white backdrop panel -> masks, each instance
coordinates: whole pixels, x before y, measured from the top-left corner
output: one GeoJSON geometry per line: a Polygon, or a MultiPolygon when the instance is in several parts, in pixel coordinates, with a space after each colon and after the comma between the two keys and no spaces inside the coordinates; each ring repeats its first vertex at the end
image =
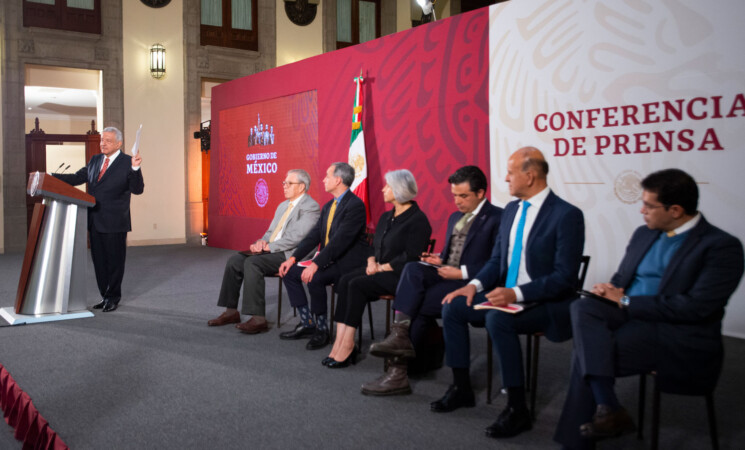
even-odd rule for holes
{"type": "MultiPolygon", "coordinates": [[[[633,229],[642,224],[639,181],[648,174],[659,169],[677,167],[690,173],[700,185],[699,209],[710,222],[742,239],[745,235],[745,192],[741,187],[745,162],[745,61],[743,55],[745,4],[742,0],[694,1],[589,1],[576,0],[514,1],[490,7],[490,73],[489,78],[492,197],[495,204],[503,205],[510,200],[505,181],[507,156],[521,146],[532,145],[544,151],[550,166],[549,183],[554,192],[584,210],[587,231],[585,253],[593,256],[585,287],[608,280],[617,267],[633,229]]],[[[723,328],[726,334],[745,337],[745,289],[741,286],[730,301],[723,328]]]]}

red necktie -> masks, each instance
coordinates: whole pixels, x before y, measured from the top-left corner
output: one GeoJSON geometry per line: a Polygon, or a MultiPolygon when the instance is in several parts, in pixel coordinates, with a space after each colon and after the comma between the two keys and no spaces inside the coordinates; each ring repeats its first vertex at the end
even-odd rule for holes
{"type": "Polygon", "coordinates": [[[103,175],[107,169],[109,164],[109,159],[110,158],[106,157],[103,165],[100,171],[97,182],[98,181],[100,181],[103,175]]]}

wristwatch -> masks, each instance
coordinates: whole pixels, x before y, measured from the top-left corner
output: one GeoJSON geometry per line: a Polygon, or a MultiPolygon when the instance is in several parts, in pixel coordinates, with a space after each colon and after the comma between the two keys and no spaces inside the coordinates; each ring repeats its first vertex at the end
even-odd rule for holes
{"type": "Polygon", "coordinates": [[[630,304],[630,298],[626,295],[625,295],[620,299],[619,303],[621,308],[627,308],[630,304]]]}

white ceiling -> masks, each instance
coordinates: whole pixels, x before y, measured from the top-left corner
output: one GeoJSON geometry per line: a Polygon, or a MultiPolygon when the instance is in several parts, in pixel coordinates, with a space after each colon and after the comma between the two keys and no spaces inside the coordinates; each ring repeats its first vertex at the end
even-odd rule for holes
{"type": "Polygon", "coordinates": [[[96,90],[61,88],[38,86],[25,86],[25,95],[26,117],[32,117],[54,115],[78,118],[88,118],[95,119],[96,115],[96,90]]]}

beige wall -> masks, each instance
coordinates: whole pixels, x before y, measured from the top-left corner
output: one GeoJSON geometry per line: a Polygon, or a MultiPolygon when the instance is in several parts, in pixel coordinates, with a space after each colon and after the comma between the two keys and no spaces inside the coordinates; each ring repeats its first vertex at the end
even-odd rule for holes
{"type": "MultiPolygon", "coordinates": [[[[451,16],[451,4],[450,0],[438,0],[435,5],[435,9],[436,19],[437,20],[443,19],[451,16]]],[[[421,13],[421,8],[420,11],[421,13]]]]}
{"type": "Polygon", "coordinates": [[[141,196],[133,196],[131,205],[132,221],[132,231],[128,237],[128,245],[143,245],[177,243],[185,243],[185,175],[184,100],[183,37],[182,2],[172,2],[167,7],[159,9],[149,8],[140,2],[123,1],[123,55],[124,77],[123,83],[124,103],[124,147],[129,154],[139,123],[144,125],[140,144],[143,160],[142,167],[146,190],[141,196]],[[166,49],[166,76],[160,79],[153,79],[149,73],[149,47],[155,43],[161,43],[166,49]]]}
{"type": "MultiPolygon", "coordinates": [[[[5,234],[4,229],[4,217],[5,219],[4,202],[3,183],[0,179],[0,254],[5,252],[4,238],[5,234]]],[[[4,17],[0,17],[0,86],[1,88],[3,85],[2,75],[4,71],[4,67],[3,67],[5,59],[4,51],[5,43],[4,37],[5,33],[4,26],[4,17]]],[[[4,123],[0,122],[0,174],[4,174],[3,167],[4,154],[3,149],[3,135],[4,123]]],[[[0,88],[0,117],[2,115],[3,95],[3,89],[0,88]]]]}
{"type": "Polygon", "coordinates": [[[315,18],[312,23],[306,26],[299,26],[292,23],[287,17],[283,0],[277,0],[276,7],[276,63],[277,67],[304,59],[313,56],[323,53],[322,28],[323,1],[317,5],[317,13],[315,18]]]}
{"type": "Polygon", "coordinates": [[[412,9],[411,5],[416,0],[397,0],[396,7],[397,5],[396,18],[396,31],[398,32],[406,30],[411,28],[412,9]]]}

